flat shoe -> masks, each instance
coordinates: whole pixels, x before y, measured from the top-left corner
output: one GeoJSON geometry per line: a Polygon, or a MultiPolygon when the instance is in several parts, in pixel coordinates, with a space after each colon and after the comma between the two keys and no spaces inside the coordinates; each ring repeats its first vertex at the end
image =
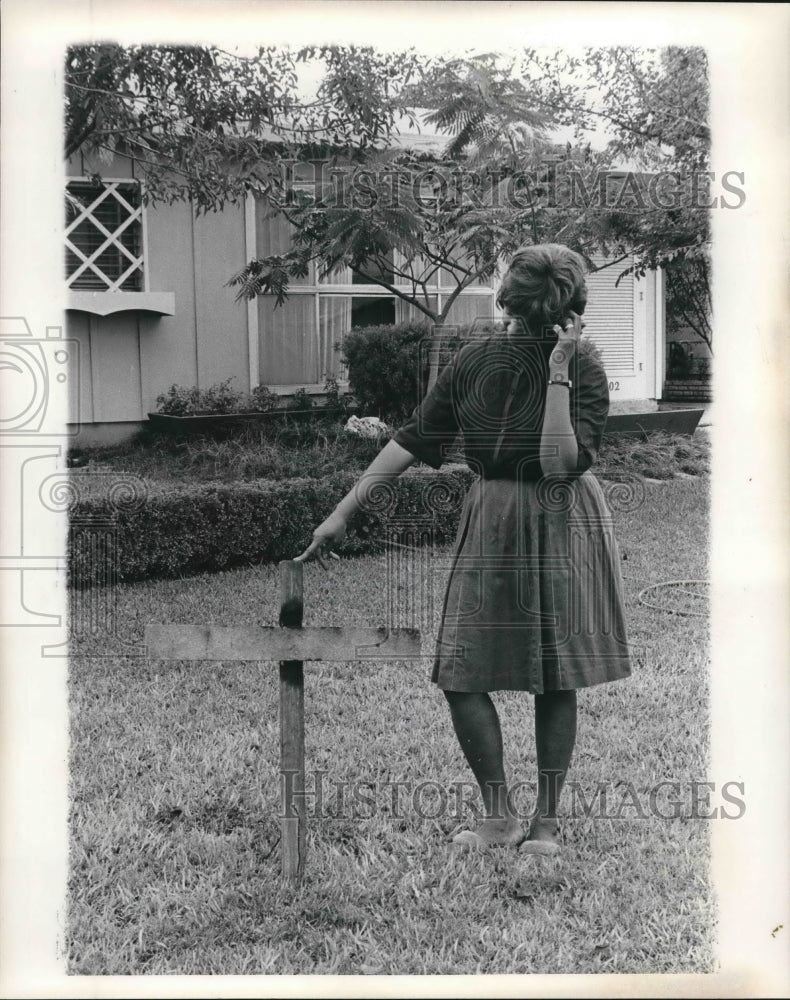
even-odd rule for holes
{"type": "Polygon", "coordinates": [[[519,850],[520,853],[538,856],[550,857],[559,855],[561,852],[560,844],[555,842],[540,840],[527,840],[521,843],[519,850]]]}
{"type": "Polygon", "coordinates": [[[453,837],[451,842],[453,846],[474,848],[478,850],[486,850],[491,845],[472,830],[464,830],[453,837]]]}
{"type": "Polygon", "coordinates": [[[495,847],[518,847],[523,841],[524,835],[522,830],[517,839],[510,841],[490,841],[485,839],[475,832],[470,830],[464,830],[453,837],[451,842],[453,846],[474,848],[480,850],[485,850],[495,847]]]}
{"type": "Polygon", "coordinates": [[[533,838],[533,834],[538,825],[538,821],[536,820],[531,824],[529,833],[527,837],[521,844],[519,849],[521,853],[547,857],[559,855],[562,845],[559,824],[554,825],[552,829],[552,835],[553,839],[533,838]]]}

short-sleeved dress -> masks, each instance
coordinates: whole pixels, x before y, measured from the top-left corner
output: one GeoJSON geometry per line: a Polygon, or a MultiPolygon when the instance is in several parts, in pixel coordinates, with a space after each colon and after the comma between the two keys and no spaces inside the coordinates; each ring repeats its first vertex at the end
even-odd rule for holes
{"type": "Polygon", "coordinates": [[[578,447],[578,470],[562,477],[542,475],[539,453],[551,351],[556,342],[504,334],[468,343],[443,370],[431,391],[395,435],[395,440],[422,461],[437,469],[460,430],[467,463],[479,474],[464,502],[446,594],[432,678],[445,691],[478,692],[507,689],[537,693],[578,688],[629,676],[630,668],[618,551],[611,516],[600,485],[589,470],[597,455],[609,408],[607,377],[593,353],[580,344],[570,366],[570,415],[578,447]]]}

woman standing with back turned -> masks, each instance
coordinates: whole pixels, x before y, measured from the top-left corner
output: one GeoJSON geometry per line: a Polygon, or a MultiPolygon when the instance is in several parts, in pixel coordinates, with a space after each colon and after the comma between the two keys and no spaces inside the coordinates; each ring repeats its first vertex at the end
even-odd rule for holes
{"type": "Polygon", "coordinates": [[[459,833],[454,842],[473,846],[518,845],[527,853],[554,854],[561,848],[556,808],[572,756],[576,732],[576,689],[625,677],[630,673],[618,555],[610,516],[597,480],[588,470],[596,458],[608,411],[608,381],[597,359],[579,343],[586,295],[583,258],[562,245],[525,246],[514,255],[497,300],[506,317],[497,335],[466,344],[442,371],[434,387],[333,512],[314,532],[313,541],[299,559],[322,555],[343,538],[347,522],[377,483],[397,476],[419,459],[438,469],[458,431],[463,433],[466,462],[480,475],[465,499],[446,596],[432,679],[445,693],[458,741],[481,789],[485,816],[476,830],[459,833]],[[527,831],[523,831],[509,801],[499,720],[489,692],[507,689],[533,693],[538,774],[536,811],[527,831]]]}

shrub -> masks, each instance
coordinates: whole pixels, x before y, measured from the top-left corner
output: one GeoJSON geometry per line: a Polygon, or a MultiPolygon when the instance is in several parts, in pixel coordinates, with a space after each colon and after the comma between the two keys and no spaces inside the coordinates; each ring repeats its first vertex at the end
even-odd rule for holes
{"type": "Polygon", "coordinates": [[[197,386],[187,388],[172,384],[167,393],[157,396],[158,413],[176,416],[185,416],[199,414],[224,414],[238,412],[245,397],[241,391],[231,388],[230,383],[235,379],[231,377],[221,382],[216,383],[204,390],[199,390],[197,386]]]}
{"type": "Polygon", "coordinates": [[[167,393],[158,396],[156,401],[159,413],[175,416],[184,416],[194,414],[198,408],[200,392],[196,386],[187,388],[174,384],[169,387],[167,393]]]}
{"type": "MultiPolygon", "coordinates": [[[[247,394],[231,387],[234,376],[200,391],[195,385],[188,388],[173,384],[167,392],[157,397],[158,413],[177,416],[270,412],[279,408],[279,398],[268,386],[260,385],[247,394]]],[[[306,410],[313,408],[313,400],[305,389],[298,389],[287,406],[286,410],[306,410]]],[[[336,408],[340,407],[340,393],[334,380],[334,397],[336,408]]]]}
{"type": "Polygon", "coordinates": [[[423,351],[424,371],[420,372],[420,341],[430,336],[431,326],[427,322],[375,326],[354,330],[344,338],[342,348],[344,359],[348,366],[350,388],[364,415],[374,415],[391,424],[401,424],[410,414],[421,398],[421,390],[427,377],[427,353],[423,351]]]}
{"type": "Polygon", "coordinates": [[[243,399],[243,392],[232,388],[230,384],[235,378],[232,376],[227,379],[211,386],[202,392],[200,398],[200,411],[207,414],[225,414],[238,412],[243,399]]]}
{"type": "Polygon", "coordinates": [[[252,412],[269,412],[277,408],[278,404],[278,397],[266,386],[262,385],[258,385],[251,391],[249,399],[249,405],[252,412]]]}
{"type": "MultiPolygon", "coordinates": [[[[150,492],[142,503],[116,511],[115,529],[104,536],[106,557],[116,568],[118,581],[179,576],[293,557],[309,545],[313,530],[356,481],[356,473],[342,472],[325,478],[188,486],[150,492]]],[[[436,541],[450,541],[456,530],[464,494],[474,477],[468,469],[452,473],[407,474],[395,483],[391,495],[396,506],[389,512],[408,523],[432,510],[436,541]]],[[[107,497],[84,497],[74,506],[69,546],[69,576],[72,586],[82,587],[105,582],[112,577],[105,562],[98,562],[90,524],[106,524],[111,510],[107,497]]],[[[340,553],[356,555],[380,550],[384,544],[384,514],[373,511],[358,514],[351,523],[340,553]]],[[[381,491],[379,499],[391,494],[381,491]]]]}
{"type": "Polygon", "coordinates": [[[304,388],[300,388],[294,392],[293,396],[287,405],[286,409],[294,411],[302,411],[312,409],[313,405],[313,400],[304,388]]]}
{"type": "Polygon", "coordinates": [[[324,389],[326,401],[325,405],[326,411],[334,417],[343,416],[347,415],[353,407],[353,396],[349,393],[341,393],[339,387],[339,383],[336,377],[332,376],[327,376],[325,380],[324,389]]]}

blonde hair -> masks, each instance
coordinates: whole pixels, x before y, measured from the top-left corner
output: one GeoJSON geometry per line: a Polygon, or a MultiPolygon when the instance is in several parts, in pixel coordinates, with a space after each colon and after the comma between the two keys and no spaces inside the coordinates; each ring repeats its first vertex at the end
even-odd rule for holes
{"type": "Polygon", "coordinates": [[[549,244],[523,246],[514,255],[497,296],[497,305],[508,310],[511,315],[522,318],[533,335],[566,319],[571,310],[581,315],[586,303],[585,273],[587,269],[584,258],[564,245],[549,244]]]}

